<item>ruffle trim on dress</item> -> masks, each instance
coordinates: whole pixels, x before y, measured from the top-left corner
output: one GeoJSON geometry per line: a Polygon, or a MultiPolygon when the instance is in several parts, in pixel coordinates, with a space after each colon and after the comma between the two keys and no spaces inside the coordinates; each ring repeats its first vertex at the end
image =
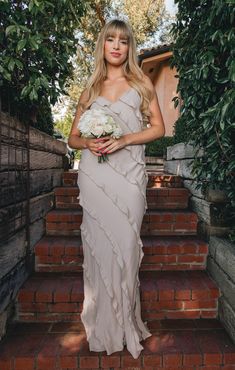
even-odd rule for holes
{"type": "MultiPolygon", "coordinates": [[[[121,201],[120,197],[116,196],[118,195],[113,193],[109,187],[109,190],[105,184],[99,184],[92,176],[90,172],[81,168],[79,169],[87,176],[88,176],[91,181],[104,192],[104,193],[114,204],[114,205],[118,207],[121,212],[125,214],[130,225],[133,229],[135,233],[137,241],[139,248],[139,256],[140,254],[139,261],[139,268],[144,255],[143,250],[143,244],[141,239],[139,235],[139,230],[134,218],[133,218],[129,209],[124,202],[121,201]]],[[[139,282],[138,280],[138,284],[140,284],[139,282]]]]}
{"type": "MultiPolygon", "coordinates": [[[[132,184],[137,186],[140,192],[144,199],[145,212],[148,208],[146,196],[146,192],[142,190],[142,185],[134,179],[131,178],[128,171],[124,171],[118,166],[114,163],[111,164],[112,161],[110,157],[109,159],[106,163],[110,165],[116,172],[122,175],[126,178],[126,180],[132,184]]],[[[143,181],[146,182],[145,187],[146,189],[146,185],[148,180],[148,175],[146,169],[146,165],[144,161],[142,160],[138,160],[134,155],[133,157],[133,153],[129,148],[125,147],[122,149],[125,149],[129,151],[131,157],[137,164],[141,164],[144,168],[144,170],[143,181]]],[[[77,180],[77,185],[79,189],[79,172],[81,169],[81,162],[80,160],[79,167],[79,168],[77,180]]]]}
{"type": "MultiPolygon", "coordinates": [[[[92,246],[93,244],[91,238],[84,225],[81,225],[80,227],[83,233],[83,236],[91,252],[91,255],[94,257],[97,264],[100,270],[100,273],[105,286],[108,293],[111,299],[112,305],[118,321],[120,326],[123,328],[124,326],[122,314],[122,310],[119,306],[114,294],[113,289],[108,278],[105,273],[105,271],[96,255],[93,247],[92,246]]],[[[96,321],[96,323],[98,319],[97,317],[96,321]]]]}
{"type": "Polygon", "coordinates": [[[146,163],[144,159],[143,161],[142,155],[140,159],[136,156],[136,152],[132,149],[134,149],[133,146],[127,146],[122,149],[124,149],[129,151],[130,153],[131,158],[137,163],[142,165],[143,166],[144,176],[144,180],[146,181],[146,185],[148,181],[148,176],[146,168],[146,163]]]}
{"type": "MultiPolygon", "coordinates": [[[[130,106],[133,112],[137,118],[138,119],[138,123],[139,129],[143,130],[144,127],[142,114],[141,113],[139,107],[135,105],[129,104],[125,101],[124,103],[130,106]]],[[[116,113],[118,113],[119,114],[121,119],[127,124],[127,120],[124,118],[126,117],[123,113],[122,109],[119,108],[119,110],[116,109],[116,113]]]]}
{"type": "Polygon", "coordinates": [[[122,149],[127,150],[131,153],[130,154],[131,158],[136,162],[139,164],[140,164],[144,167],[146,167],[146,163],[145,162],[142,158],[143,157],[139,158],[138,157],[136,154],[136,151],[135,151],[133,146],[132,145],[128,145],[126,146],[122,149]]]}
{"type": "MultiPolygon", "coordinates": [[[[103,230],[107,236],[109,238],[115,254],[117,255],[117,260],[122,270],[124,269],[124,263],[122,259],[121,255],[122,254],[118,255],[117,250],[118,248],[116,243],[112,235],[109,231],[105,229],[105,227],[101,221],[98,218],[94,211],[94,210],[89,209],[87,203],[80,194],[78,198],[79,198],[79,203],[96,221],[103,230]]],[[[128,309],[127,315],[129,323],[135,342],[136,347],[138,350],[142,350],[143,346],[138,342],[142,339],[140,339],[133,324],[131,314],[131,307],[129,294],[127,284],[125,280],[125,279],[121,281],[121,286],[124,293],[126,297],[127,311],[128,309]]],[[[135,359],[136,357],[132,354],[135,359]]],[[[139,278],[138,280],[138,285],[139,283],[139,278]]]]}
{"type": "MultiPolygon", "coordinates": [[[[95,314],[96,316],[97,314],[97,301],[96,296],[94,292],[95,291],[94,286],[94,285],[90,276],[88,267],[84,260],[82,265],[84,273],[84,280],[86,279],[88,280],[91,287],[93,287],[92,292],[92,297],[90,297],[93,302],[94,302],[95,314]]],[[[83,304],[83,309],[80,316],[82,322],[85,327],[87,336],[87,338],[88,342],[93,335],[96,336],[95,329],[93,326],[92,328],[87,325],[85,317],[85,307],[86,303],[84,299],[83,304]]],[[[98,338],[97,338],[98,340],[100,339],[98,338]]]]}
{"type": "MultiPolygon", "coordinates": [[[[111,102],[100,96],[101,100],[101,106],[107,107],[106,109],[108,110],[109,114],[113,115],[114,114],[118,120],[120,120],[130,131],[130,132],[134,133],[137,132],[129,127],[128,120],[122,114],[122,110],[121,108],[116,106],[116,102],[111,102]]],[[[148,180],[148,175],[146,169],[146,163],[143,159],[143,155],[139,152],[140,155],[138,156],[135,149],[132,145],[123,148],[124,150],[128,150],[132,159],[137,163],[142,165],[144,170],[144,175],[146,183],[148,180]]],[[[134,108],[135,114],[138,120],[142,122],[142,115],[141,114],[138,107],[138,101],[137,103],[135,99],[130,99],[129,96],[127,101],[127,97],[130,94],[124,94],[119,100],[134,108]]],[[[148,208],[146,198],[144,194],[145,200],[145,212],[148,208]]],[[[127,172],[122,171],[122,175],[123,173],[126,178],[127,176],[127,172]]],[[[141,192],[141,188],[139,184],[135,183],[139,187],[141,192]]],[[[141,122],[141,128],[143,128],[143,126],[141,122]]],[[[136,90],[132,89],[137,93],[136,90]]],[[[116,166],[115,169],[117,169],[116,166]]],[[[120,168],[119,171],[120,173],[120,168]]]]}
{"type": "Polygon", "coordinates": [[[109,110],[114,113],[118,115],[118,118],[122,120],[122,122],[124,122],[131,132],[136,132],[136,131],[132,129],[129,125],[125,115],[122,114],[123,110],[122,109],[118,104],[120,101],[132,108],[133,111],[138,120],[139,127],[142,131],[143,129],[143,118],[139,108],[140,102],[140,98],[136,90],[135,89],[130,89],[130,93],[133,90],[137,95],[137,99],[134,97],[130,98],[129,94],[125,94],[115,102],[112,102],[103,97],[97,97],[98,101],[95,101],[94,104],[96,103],[100,106],[106,107],[109,110]]]}
{"type": "MultiPolygon", "coordinates": [[[[84,171],[81,167],[80,169],[84,174],[88,176],[91,181],[95,183],[95,185],[99,187],[110,200],[119,208],[121,212],[125,214],[131,227],[132,227],[135,233],[137,241],[139,248],[139,259],[138,268],[140,268],[142,260],[144,256],[143,247],[143,243],[139,235],[139,232],[138,227],[134,219],[131,215],[129,208],[120,199],[116,194],[112,193],[110,189],[108,190],[106,185],[97,183],[92,177],[88,170],[84,171]]],[[[137,284],[137,288],[139,288],[140,284],[138,273],[136,275],[137,284]]]]}
{"type": "Polygon", "coordinates": [[[145,211],[148,207],[147,204],[146,193],[142,190],[142,186],[134,179],[132,179],[129,175],[128,171],[124,171],[114,163],[112,163],[111,159],[105,163],[107,163],[109,165],[118,173],[124,176],[128,182],[129,181],[132,184],[136,185],[138,188],[144,199],[145,207],[145,211]]]}
{"type": "MultiPolygon", "coordinates": [[[[93,286],[92,280],[90,276],[88,267],[86,263],[85,262],[84,260],[82,265],[85,275],[85,276],[89,282],[90,286],[93,286]]],[[[91,299],[96,303],[94,304],[97,304],[97,300],[95,295],[93,295],[91,299]]],[[[80,225],[80,229],[82,226],[83,225],[80,225]]]]}
{"type": "Polygon", "coordinates": [[[89,210],[85,203],[84,199],[82,197],[81,192],[77,198],[78,200],[79,198],[79,203],[82,207],[86,209],[89,214],[95,219],[101,228],[102,228],[106,235],[109,239],[113,248],[113,250],[117,257],[117,260],[121,268],[122,270],[124,266],[124,265],[119,248],[116,243],[114,239],[109,231],[105,229],[105,226],[100,222],[102,221],[98,221],[97,217],[94,211],[95,210],[89,210]]]}
{"type": "MultiPolygon", "coordinates": [[[[84,316],[82,311],[81,315],[81,319],[86,329],[87,338],[89,345],[90,350],[96,351],[100,351],[104,345],[104,349],[102,349],[107,351],[107,354],[110,354],[119,350],[123,350],[123,348],[125,341],[122,344],[122,348],[114,350],[110,348],[110,343],[113,343],[110,339],[109,333],[104,329],[104,336],[103,338],[104,342],[103,344],[96,332],[96,327],[89,327],[84,316]],[[100,343],[100,348],[95,348],[90,345],[90,341],[94,335],[100,343]]],[[[118,321],[120,326],[124,329],[124,325],[123,321],[122,312],[118,312],[115,308],[118,304],[115,299],[115,296],[111,297],[111,301],[114,311],[116,315],[117,319],[120,318],[118,321]]],[[[89,235],[83,224],[79,227],[83,230],[83,237],[87,246],[92,250],[91,253],[94,257],[93,251],[91,247],[92,243],[88,243],[89,235]]],[[[91,287],[93,286],[92,280],[90,277],[88,266],[84,260],[82,266],[84,270],[85,276],[88,280],[91,287]]],[[[93,300],[96,313],[96,324],[97,324],[99,317],[98,315],[96,295],[94,293],[91,298],[93,300]]],[[[101,271],[101,267],[96,258],[95,260],[101,271]]],[[[109,296],[109,290],[107,289],[109,296]]],[[[104,280],[103,276],[101,275],[103,279],[104,280]]]]}

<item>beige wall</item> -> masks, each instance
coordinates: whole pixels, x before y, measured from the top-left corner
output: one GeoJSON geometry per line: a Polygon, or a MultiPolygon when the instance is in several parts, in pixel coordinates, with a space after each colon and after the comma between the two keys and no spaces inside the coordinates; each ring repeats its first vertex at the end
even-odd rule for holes
{"type": "Polygon", "coordinates": [[[153,83],[156,89],[157,94],[161,111],[163,116],[164,121],[166,130],[165,136],[173,136],[173,126],[179,115],[179,106],[176,108],[174,108],[174,103],[172,100],[173,97],[177,95],[176,91],[178,79],[173,76],[177,74],[175,67],[174,69],[170,69],[169,60],[160,62],[157,70],[156,77],[153,83]]]}

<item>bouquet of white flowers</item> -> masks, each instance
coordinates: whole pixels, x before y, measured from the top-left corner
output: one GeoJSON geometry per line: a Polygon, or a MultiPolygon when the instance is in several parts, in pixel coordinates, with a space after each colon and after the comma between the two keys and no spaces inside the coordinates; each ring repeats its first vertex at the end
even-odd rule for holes
{"type": "MultiPolygon", "coordinates": [[[[122,134],[121,128],[117,125],[112,116],[111,116],[106,113],[101,109],[91,109],[82,114],[78,123],[78,127],[83,137],[94,137],[98,138],[104,136],[109,135],[114,138],[119,138],[122,134]]],[[[98,157],[98,163],[108,160],[108,154],[106,153],[98,157]]]]}

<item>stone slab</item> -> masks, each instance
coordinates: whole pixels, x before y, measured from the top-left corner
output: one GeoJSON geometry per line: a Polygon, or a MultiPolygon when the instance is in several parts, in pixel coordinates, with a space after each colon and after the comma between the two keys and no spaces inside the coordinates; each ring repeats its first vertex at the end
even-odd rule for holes
{"type": "Polygon", "coordinates": [[[185,179],[194,179],[191,168],[192,163],[192,159],[183,159],[181,160],[168,160],[164,162],[164,172],[180,176],[184,178],[185,179]]]}
{"type": "Polygon", "coordinates": [[[231,306],[224,296],[223,296],[219,298],[218,307],[218,312],[220,321],[222,322],[226,330],[230,337],[233,341],[235,344],[235,311],[231,306]]]}
{"type": "MultiPolygon", "coordinates": [[[[59,154],[64,156],[67,152],[67,146],[65,142],[58,140],[54,138],[50,135],[30,125],[29,130],[29,144],[30,148],[59,154]]],[[[14,145],[18,146],[22,146],[22,140],[24,143],[27,133],[27,129],[25,124],[21,122],[15,117],[13,117],[6,113],[1,112],[1,141],[7,144],[10,144],[11,140],[14,140],[14,145]]]]}
{"type": "Polygon", "coordinates": [[[231,228],[227,226],[213,226],[206,223],[205,222],[200,220],[198,224],[198,236],[199,236],[205,240],[209,241],[209,240],[211,236],[223,237],[227,237],[231,231],[231,228]]]}
{"type": "Polygon", "coordinates": [[[222,293],[221,295],[224,295],[228,301],[231,306],[235,309],[235,293],[234,295],[235,289],[235,285],[233,281],[230,278],[215,261],[214,259],[209,256],[208,255],[207,262],[207,269],[212,278],[215,280],[222,293]]]}
{"type": "Polygon", "coordinates": [[[207,200],[193,196],[190,199],[190,205],[191,209],[197,213],[199,218],[200,219],[211,226],[227,226],[226,212],[225,209],[224,204],[208,202],[207,200]]]}
{"type": "Polygon", "coordinates": [[[191,144],[179,143],[172,146],[167,147],[167,160],[179,159],[183,159],[194,158],[196,155],[196,153],[198,157],[201,157],[203,155],[203,151],[201,149],[197,154],[197,148],[191,144]]]}
{"type": "MultiPolygon", "coordinates": [[[[209,243],[209,254],[213,257],[216,262],[230,278],[233,282],[235,285],[235,245],[227,240],[222,238],[215,237],[211,237],[209,243]]],[[[235,296],[235,292],[234,290],[234,294],[235,296]]]]}

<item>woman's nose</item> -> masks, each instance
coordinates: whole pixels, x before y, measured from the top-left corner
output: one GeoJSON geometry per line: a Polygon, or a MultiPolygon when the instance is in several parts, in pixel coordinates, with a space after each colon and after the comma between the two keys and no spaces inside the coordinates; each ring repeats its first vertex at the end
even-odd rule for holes
{"type": "Polygon", "coordinates": [[[119,40],[115,39],[117,40],[114,40],[114,46],[112,46],[116,49],[120,48],[119,47],[119,40]]]}

